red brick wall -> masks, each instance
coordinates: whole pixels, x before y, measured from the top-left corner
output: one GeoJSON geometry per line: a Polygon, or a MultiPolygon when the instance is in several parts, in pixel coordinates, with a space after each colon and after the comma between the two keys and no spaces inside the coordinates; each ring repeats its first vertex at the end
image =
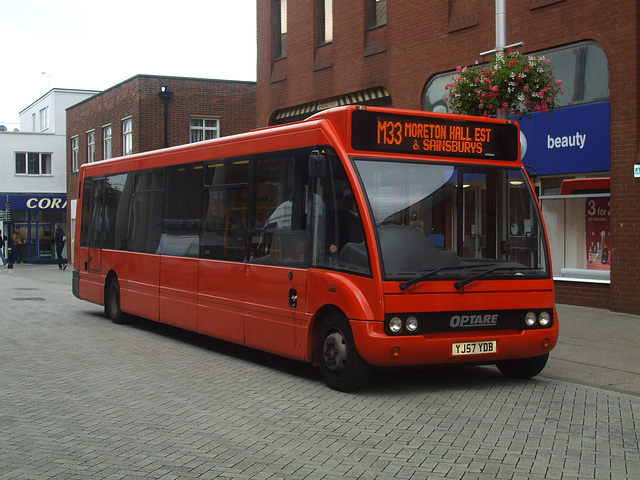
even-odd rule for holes
{"type": "Polygon", "coordinates": [[[138,75],[72,107],[67,110],[67,188],[69,204],[77,197],[78,174],[71,171],[71,138],[78,135],[80,164],[87,163],[87,131],[95,130],[96,161],[103,159],[103,125],[112,124],[112,156],[117,157],[122,155],[122,118],[132,117],[133,153],[164,148],[164,102],[158,95],[161,86],[167,86],[174,94],[168,105],[168,145],[173,146],[190,142],[190,117],[214,117],[219,119],[221,136],[243,133],[256,127],[255,114],[256,87],[254,82],[247,82],[138,75]]]}
{"type": "Polygon", "coordinates": [[[555,281],[555,299],[557,303],[577,305],[594,308],[610,309],[610,285],[604,284],[576,282],[560,281],[555,281]]]}
{"type": "MultiPolygon", "coordinates": [[[[421,109],[424,88],[434,75],[482,60],[478,53],[495,48],[495,2],[480,0],[453,0],[434,2],[421,0],[387,1],[387,25],[376,30],[366,31],[366,0],[334,1],[334,41],[329,45],[317,49],[315,42],[317,28],[315,2],[288,0],[287,58],[273,63],[272,0],[257,0],[258,40],[257,87],[257,126],[267,126],[275,110],[379,86],[388,88],[394,107],[421,109]]],[[[587,40],[597,41],[607,54],[610,66],[611,131],[611,216],[612,265],[609,307],[614,310],[640,314],[640,253],[638,255],[640,179],[633,179],[633,163],[640,163],[639,106],[640,83],[639,40],[638,28],[639,8],[637,0],[606,2],[594,0],[530,0],[507,3],[507,44],[525,41],[524,54],[587,40]]]]}

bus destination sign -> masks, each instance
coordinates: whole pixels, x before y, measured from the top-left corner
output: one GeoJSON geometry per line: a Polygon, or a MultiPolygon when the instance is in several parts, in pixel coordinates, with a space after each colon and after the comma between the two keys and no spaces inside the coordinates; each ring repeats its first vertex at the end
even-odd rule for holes
{"type": "Polygon", "coordinates": [[[432,117],[401,115],[363,110],[355,110],[352,116],[352,147],[357,150],[374,151],[430,156],[515,161],[518,157],[518,129],[514,123],[499,123],[432,117]]]}

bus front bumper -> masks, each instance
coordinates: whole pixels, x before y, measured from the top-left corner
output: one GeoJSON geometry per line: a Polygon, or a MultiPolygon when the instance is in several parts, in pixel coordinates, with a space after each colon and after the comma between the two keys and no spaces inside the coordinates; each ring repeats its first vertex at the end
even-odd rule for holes
{"type": "Polygon", "coordinates": [[[549,353],[557,343],[558,333],[558,321],[555,317],[552,327],[546,329],[461,332],[434,333],[419,335],[403,335],[393,336],[385,334],[382,322],[350,320],[358,354],[368,363],[375,366],[411,366],[459,363],[491,364],[502,360],[530,358],[549,353]]]}

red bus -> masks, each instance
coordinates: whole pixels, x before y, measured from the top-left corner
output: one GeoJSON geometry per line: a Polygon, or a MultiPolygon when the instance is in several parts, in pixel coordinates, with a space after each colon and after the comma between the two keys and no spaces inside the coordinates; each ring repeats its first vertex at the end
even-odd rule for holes
{"type": "Polygon", "coordinates": [[[121,324],[130,314],[317,365],[328,386],[350,392],[364,385],[375,367],[462,363],[494,364],[507,376],[527,378],[541,373],[559,334],[548,245],[537,199],[519,156],[519,127],[516,122],[383,108],[352,106],[327,110],[297,123],[84,165],[80,168],[73,282],[74,296],[104,306],[106,315],[121,324]]]}

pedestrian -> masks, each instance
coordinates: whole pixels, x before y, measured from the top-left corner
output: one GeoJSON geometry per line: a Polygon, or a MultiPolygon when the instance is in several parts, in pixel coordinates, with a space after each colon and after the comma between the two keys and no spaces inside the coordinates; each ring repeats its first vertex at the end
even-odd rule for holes
{"type": "Polygon", "coordinates": [[[21,235],[19,226],[15,226],[13,236],[12,234],[13,252],[13,263],[23,263],[23,253],[22,248],[25,241],[21,235]]]}
{"type": "Polygon", "coordinates": [[[55,239],[57,257],[58,261],[58,268],[64,271],[67,267],[67,262],[63,259],[62,254],[66,240],[67,240],[65,232],[61,228],[60,224],[56,224],[55,226],[54,241],[55,239]]]}
{"type": "Polygon", "coordinates": [[[4,250],[5,242],[7,241],[7,237],[1,231],[0,234],[0,260],[4,266],[7,262],[4,255],[4,250]]]}

